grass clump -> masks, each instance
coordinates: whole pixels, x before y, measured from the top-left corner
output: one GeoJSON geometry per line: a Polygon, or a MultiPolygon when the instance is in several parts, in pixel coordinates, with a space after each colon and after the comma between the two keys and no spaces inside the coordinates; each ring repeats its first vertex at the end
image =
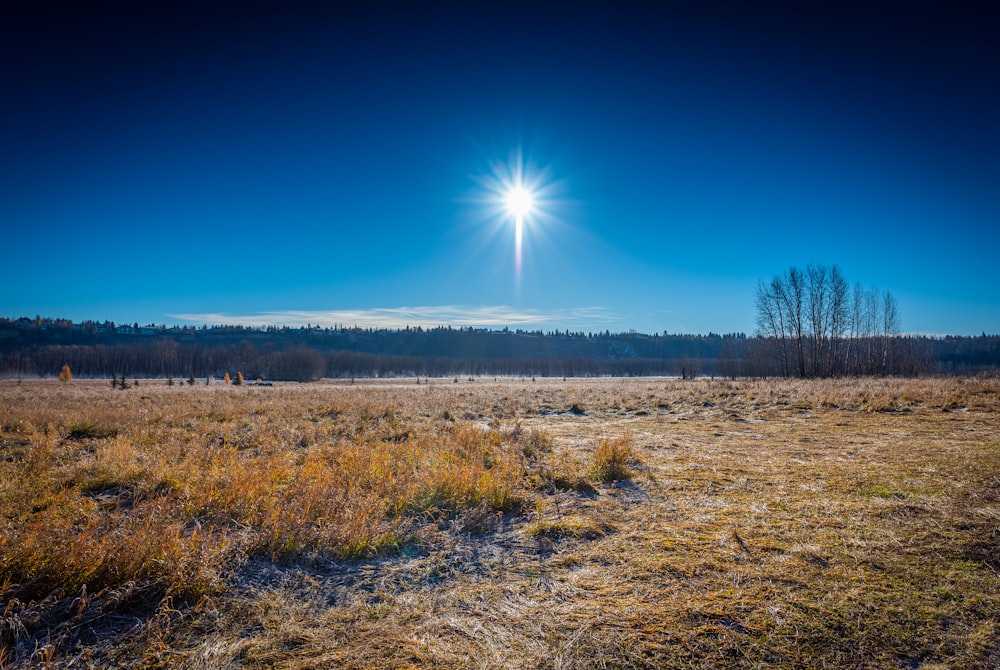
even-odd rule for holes
{"type": "Polygon", "coordinates": [[[600,439],[593,456],[590,471],[591,476],[594,480],[607,483],[630,480],[634,474],[631,466],[638,461],[634,446],[634,439],[630,433],[619,437],[600,439]]]}

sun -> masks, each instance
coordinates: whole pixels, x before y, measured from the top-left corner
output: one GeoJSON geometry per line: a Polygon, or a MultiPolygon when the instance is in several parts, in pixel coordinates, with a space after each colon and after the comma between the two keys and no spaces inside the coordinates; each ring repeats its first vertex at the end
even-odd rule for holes
{"type": "Polygon", "coordinates": [[[566,202],[555,198],[563,189],[563,183],[552,179],[550,168],[546,167],[540,168],[531,161],[525,161],[521,148],[516,148],[506,161],[490,161],[490,172],[473,178],[480,183],[480,189],[472,200],[475,204],[485,205],[486,218],[491,222],[489,229],[492,233],[513,229],[514,273],[515,285],[519,291],[523,264],[523,249],[532,237],[540,239],[546,235],[546,229],[558,224],[557,209],[566,202]]]}
{"type": "Polygon", "coordinates": [[[521,184],[513,184],[506,192],[504,196],[504,202],[508,212],[517,219],[520,219],[531,214],[534,209],[535,201],[535,197],[532,191],[521,184]]]}

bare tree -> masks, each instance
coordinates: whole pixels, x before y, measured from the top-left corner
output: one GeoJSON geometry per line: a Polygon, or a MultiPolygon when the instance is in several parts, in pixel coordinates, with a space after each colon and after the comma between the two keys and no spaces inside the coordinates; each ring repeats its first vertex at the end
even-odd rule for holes
{"type": "Polygon", "coordinates": [[[894,353],[898,349],[899,315],[897,303],[891,294],[875,289],[866,290],[856,284],[852,291],[839,267],[810,264],[805,271],[793,267],[768,283],[758,282],[755,294],[758,334],[768,343],[782,376],[825,377],[846,374],[893,374],[900,367],[894,353]]]}
{"type": "Polygon", "coordinates": [[[830,343],[828,351],[827,375],[841,375],[846,373],[847,365],[844,341],[848,328],[850,312],[848,302],[848,284],[839,268],[835,265],[830,268],[829,285],[829,331],[830,343]]]}
{"type": "Polygon", "coordinates": [[[808,308],[807,315],[811,346],[810,357],[810,366],[811,376],[817,377],[824,376],[824,371],[821,367],[826,358],[826,349],[829,337],[828,328],[828,273],[825,266],[809,264],[806,271],[808,308]]]}
{"type": "Polygon", "coordinates": [[[788,322],[788,328],[795,347],[797,368],[799,377],[806,377],[805,327],[804,304],[806,289],[806,280],[803,272],[793,266],[778,283],[783,287],[780,294],[788,322]]]}
{"type": "Polygon", "coordinates": [[[790,375],[788,345],[789,335],[787,328],[782,296],[784,291],[781,278],[775,277],[769,284],[759,281],[756,291],[757,323],[759,332],[774,349],[774,355],[778,359],[781,375],[786,377],[790,375]]]}
{"type": "Polygon", "coordinates": [[[895,368],[894,346],[900,329],[900,320],[896,300],[890,293],[886,292],[882,294],[880,314],[881,368],[881,374],[885,375],[895,373],[895,368]]]}

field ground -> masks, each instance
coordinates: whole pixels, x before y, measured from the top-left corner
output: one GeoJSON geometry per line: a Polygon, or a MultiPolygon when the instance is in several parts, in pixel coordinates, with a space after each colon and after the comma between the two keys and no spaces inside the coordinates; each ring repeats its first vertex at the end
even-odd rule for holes
{"type": "Polygon", "coordinates": [[[153,380],[123,391],[98,381],[0,381],[0,667],[553,668],[649,667],[1000,668],[1000,380],[989,378],[895,380],[741,381],[640,379],[410,380],[248,387],[167,385],[153,380]]]}

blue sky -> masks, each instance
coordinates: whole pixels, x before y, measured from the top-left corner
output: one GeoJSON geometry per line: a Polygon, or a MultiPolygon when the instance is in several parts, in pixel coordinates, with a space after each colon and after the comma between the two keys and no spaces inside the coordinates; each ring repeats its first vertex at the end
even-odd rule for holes
{"type": "Polygon", "coordinates": [[[0,268],[0,315],[170,323],[307,323],[390,326],[443,324],[656,332],[753,332],[753,287],[793,265],[838,264],[849,281],[893,292],[907,332],[969,334],[1000,333],[1000,287],[995,266],[1000,240],[1000,52],[991,18],[959,3],[928,10],[887,3],[710,2],[665,4],[654,10],[626,1],[586,7],[540,3],[437,3],[398,11],[376,3],[94,3],[70,8],[43,2],[20,3],[2,29],[0,211],[5,256],[0,268]],[[544,190],[543,210],[526,222],[521,273],[514,268],[514,225],[488,187],[497,170],[508,170],[518,157],[544,190]]]}

